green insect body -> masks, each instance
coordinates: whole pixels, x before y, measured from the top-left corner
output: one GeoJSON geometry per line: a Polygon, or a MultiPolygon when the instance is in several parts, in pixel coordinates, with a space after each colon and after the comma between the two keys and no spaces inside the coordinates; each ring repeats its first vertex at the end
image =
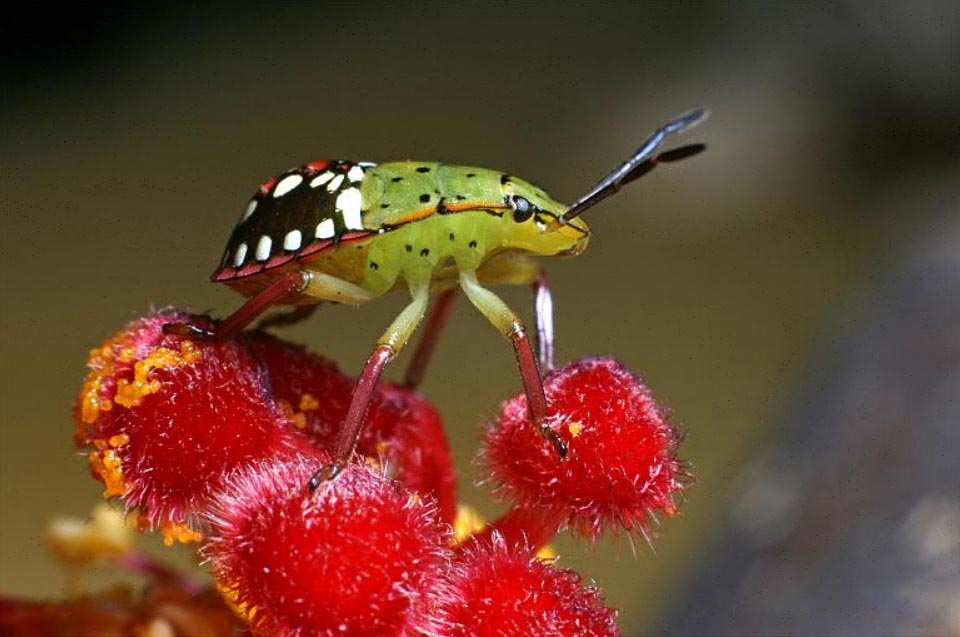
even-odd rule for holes
{"type": "MultiPolygon", "coordinates": [[[[406,343],[424,317],[431,293],[439,293],[439,300],[407,375],[407,386],[416,386],[453,294],[459,289],[514,346],[533,422],[562,458],[566,449],[560,437],[545,423],[546,405],[540,372],[522,320],[486,286],[496,284],[534,284],[540,368],[552,367],[552,302],[536,256],[577,256],[586,248],[591,231],[579,215],[659,163],[678,161],[697,154],[706,147],[699,143],[653,154],[666,137],[699,123],[707,114],[700,109],[680,117],[655,131],[628,161],[609,174],[569,207],[556,201],[533,184],[499,171],[440,163],[411,161],[383,163],[320,160],[288,171],[263,184],[248,203],[213,278],[252,298],[205,337],[229,337],[238,333],[267,308],[279,303],[311,307],[322,301],[361,305],[394,289],[409,290],[411,302],[381,336],[361,376],[333,452],[333,462],[312,477],[311,488],[337,475],[350,459],[361,431],[366,407],[384,367],[406,343]]],[[[170,332],[199,336],[186,326],[170,326],[170,332]]]]}
{"type": "MultiPolygon", "coordinates": [[[[223,264],[213,276],[248,295],[254,295],[291,268],[330,275],[365,290],[371,300],[394,288],[417,287],[427,282],[434,290],[454,284],[459,271],[474,271],[487,283],[509,282],[532,270],[526,256],[577,255],[585,249],[590,234],[586,223],[579,218],[561,226],[556,219],[568,209],[528,182],[496,171],[431,162],[393,162],[377,166],[341,161],[337,162],[313,162],[270,181],[253,197],[254,212],[242,220],[232,237],[223,264]],[[298,186],[274,198],[272,194],[291,175],[303,177],[298,186]],[[345,206],[359,205],[360,224],[349,224],[350,210],[337,209],[337,200],[345,206]],[[314,240],[284,245],[283,238],[295,231],[314,240]],[[251,255],[250,246],[259,246],[265,235],[270,239],[271,250],[251,255]],[[345,176],[331,193],[326,175],[345,176]],[[362,165],[362,178],[351,184],[347,175],[362,165]],[[359,190],[358,204],[340,196],[352,190],[359,190]],[[231,261],[239,249],[252,261],[231,261]],[[332,235],[323,232],[323,227],[332,228],[332,235]]],[[[307,293],[289,301],[306,304],[318,300],[307,293]]],[[[364,302],[364,294],[345,302],[364,302]]]]}

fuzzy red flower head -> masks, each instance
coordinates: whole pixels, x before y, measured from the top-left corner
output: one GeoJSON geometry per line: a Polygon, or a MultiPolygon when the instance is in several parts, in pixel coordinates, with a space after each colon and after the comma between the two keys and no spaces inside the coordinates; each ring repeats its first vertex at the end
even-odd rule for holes
{"type": "Polygon", "coordinates": [[[313,472],[329,458],[320,452],[314,457],[255,464],[234,475],[226,489],[217,497],[211,516],[212,533],[204,552],[213,565],[220,586],[246,615],[254,634],[273,637],[356,636],[385,637],[404,634],[410,627],[411,613],[419,597],[432,588],[448,556],[446,528],[436,520],[434,505],[360,464],[349,465],[337,479],[323,485],[313,494],[303,488],[313,472]]]}
{"type": "Polygon", "coordinates": [[[558,569],[538,559],[531,560],[527,550],[508,549],[503,541],[495,538],[491,545],[480,549],[471,549],[461,554],[448,574],[444,585],[438,588],[431,598],[430,609],[434,622],[433,629],[446,637],[609,637],[619,634],[616,624],[616,611],[605,606],[596,588],[582,586],[580,577],[572,570],[558,569]]]}
{"type": "Polygon", "coordinates": [[[498,493],[529,510],[559,512],[576,530],[595,539],[607,529],[646,533],[651,515],[658,512],[669,517],[678,512],[674,499],[689,479],[675,452],[681,436],[669,423],[665,411],[656,404],[649,389],[633,374],[613,359],[590,358],[572,362],[549,375],[544,382],[548,408],[548,423],[562,438],[569,448],[567,458],[560,461],[530,422],[525,395],[519,394],[503,404],[496,424],[487,430],[480,462],[489,470],[498,493]]]}
{"type": "Polygon", "coordinates": [[[121,496],[128,507],[139,507],[144,522],[182,539],[192,536],[183,523],[193,524],[207,497],[232,469],[251,461],[277,455],[286,456],[308,446],[273,401],[263,370],[242,340],[203,342],[163,334],[163,324],[185,322],[203,328],[213,327],[208,319],[165,310],[132,322],[99,348],[92,351],[88,365],[90,371],[75,405],[76,430],[75,445],[90,448],[91,472],[105,484],[105,496],[121,496]]]}

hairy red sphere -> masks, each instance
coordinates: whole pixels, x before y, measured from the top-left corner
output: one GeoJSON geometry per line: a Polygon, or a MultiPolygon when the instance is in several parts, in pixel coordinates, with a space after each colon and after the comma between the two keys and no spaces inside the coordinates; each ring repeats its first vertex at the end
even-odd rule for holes
{"type": "Polygon", "coordinates": [[[429,607],[430,621],[426,622],[421,634],[428,635],[427,628],[447,637],[609,637],[619,634],[616,624],[616,611],[605,606],[598,591],[592,587],[584,587],[575,571],[555,568],[546,562],[530,558],[527,551],[507,549],[501,540],[481,550],[470,550],[460,555],[448,574],[445,584],[434,592],[429,607]]]}
{"type": "MultiPolygon", "coordinates": [[[[456,510],[456,479],[451,454],[440,416],[427,399],[413,390],[381,383],[372,397],[357,449],[360,455],[381,463],[386,474],[396,479],[405,487],[435,499],[441,519],[449,524],[453,522],[456,510]]],[[[252,350],[266,367],[274,393],[282,409],[306,435],[324,449],[331,450],[350,403],[355,380],[341,372],[334,363],[303,348],[263,333],[249,334],[252,350]]]]}
{"type": "Polygon", "coordinates": [[[132,322],[92,353],[88,364],[90,371],[76,402],[76,445],[93,449],[90,456],[92,473],[106,484],[105,496],[121,496],[128,507],[140,507],[141,518],[150,526],[162,528],[169,537],[191,538],[184,522],[196,531],[195,521],[207,498],[231,470],[252,461],[277,455],[288,456],[308,447],[307,441],[289,425],[287,418],[274,402],[263,369],[242,340],[198,341],[163,334],[163,324],[185,322],[204,328],[213,327],[207,319],[175,311],[162,311],[132,322]]]}
{"type": "Polygon", "coordinates": [[[334,441],[348,410],[354,386],[354,379],[341,372],[335,363],[298,345],[287,342],[264,332],[253,332],[246,335],[251,349],[267,370],[273,392],[279,405],[289,416],[294,424],[324,449],[332,449],[334,441]]]}
{"type": "Polygon", "coordinates": [[[447,528],[437,521],[432,503],[401,488],[399,484],[359,464],[349,465],[339,477],[310,494],[303,485],[328,456],[317,451],[317,456],[279,462],[267,461],[238,472],[218,497],[210,517],[213,530],[204,551],[212,564],[219,584],[242,611],[246,611],[254,634],[273,637],[354,636],[387,637],[404,634],[411,620],[411,610],[425,590],[431,589],[449,555],[447,528]]]}
{"type": "Polygon", "coordinates": [[[683,464],[675,457],[680,435],[669,423],[665,411],[657,405],[649,389],[633,374],[613,359],[589,358],[570,363],[544,379],[548,410],[547,422],[561,437],[569,448],[567,459],[559,460],[530,422],[525,395],[518,395],[503,403],[497,423],[486,431],[480,463],[488,469],[499,493],[523,507],[529,517],[530,510],[541,510],[555,516],[558,511],[581,533],[596,538],[606,529],[646,532],[650,514],[657,512],[670,516],[678,512],[674,498],[689,479],[683,464]]]}
{"type": "Polygon", "coordinates": [[[449,525],[455,521],[457,505],[456,475],[442,420],[436,410],[428,400],[416,391],[382,383],[366,416],[370,433],[361,437],[360,451],[372,456],[374,451],[378,453],[385,470],[407,488],[419,493],[427,494],[435,500],[440,519],[449,525]]]}

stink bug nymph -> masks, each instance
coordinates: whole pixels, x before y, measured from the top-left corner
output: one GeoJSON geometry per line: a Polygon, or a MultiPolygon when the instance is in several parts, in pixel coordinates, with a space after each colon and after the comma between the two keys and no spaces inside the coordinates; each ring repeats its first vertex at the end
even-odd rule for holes
{"type": "Polygon", "coordinates": [[[319,160],[290,170],[264,183],[247,203],[212,280],[224,283],[251,298],[209,334],[181,324],[166,325],[166,332],[201,338],[228,338],[236,335],[267,309],[278,304],[294,305],[294,311],[267,318],[262,325],[299,320],[322,302],[363,304],[395,289],[407,289],[413,299],[383,333],[363,369],[333,451],[333,463],[318,470],[309,482],[311,489],[339,474],[353,455],[371,395],[384,368],[404,346],[425,315],[431,293],[439,295],[406,375],[406,385],[417,386],[455,295],[459,289],[514,346],[532,421],[561,458],[567,453],[563,441],[545,422],[546,405],[540,372],[553,368],[552,302],[544,273],[533,257],[578,255],[587,247],[590,231],[581,214],[660,163],[677,161],[700,153],[706,146],[693,144],[654,154],[668,135],[686,130],[706,118],[704,109],[686,113],[654,132],[630,158],[569,206],[559,203],[535,185],[500,171],[433,162],[405,161],[379,164],[341,160],[319,160]],[[532,284],[534,292],[539,364],[522,321],[488,286],[498,284],[532,284]]]}

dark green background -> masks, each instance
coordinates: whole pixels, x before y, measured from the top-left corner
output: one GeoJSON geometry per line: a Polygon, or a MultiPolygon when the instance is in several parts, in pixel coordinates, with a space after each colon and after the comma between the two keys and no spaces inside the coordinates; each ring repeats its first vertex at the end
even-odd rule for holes
{"type": "MultiPolygon", "coordinates": [[[[246,200],[260,182],[285,168],[326,156],[380,161],[414,158],[490,166],[536,181],[561,200],[570,200],[627,154],[655,126],[694,106],[708,106],[714,116],[689,137],[711,146],[705,156],[656,172],[589,214],[595,235],[590,249],[579,259],[546,263],[554,284],[560,359],[599,353],[615,355],[645,378],[688,434],[682,455],[694,463],[698,480],[679,518],[665,522],[653,549],[620,538],[594,548],[565,539],[558,542],[561,562],[593,578],[620,613],[624,635],[655,630],[661,613],[712,545],[738,470],[771,437],[812,357],[821,356],[832,329],[906,252],[937,206],[955,197],[958,173],[957,12],[954,3],[734,4],[488,4],[466,8],[356,2],[347,4],[282,3],[254,8],[215,3],[199,8],[32,10],[30,17],[7,23],[0,149],[3,282],[0,591],[41,596],[60,595],[63,577],[42,547],[41,529],[52,514],[85,515],[100,491],[71,444],[70,403],[83,377],[86,352],[130,318],[168,303],[225,315],[241,299],[206,281],[246,200]]],[[[468,305],[459,306],[423,388],[443,412],[463,478],[463,499],[491,514],[495,511],[470,466],[480,425],[519,384],[509,346],[468,305]]],[[[354,374],[404,299],[392,297],[364,308],[325,308],[308,323],[284,333],[334,358],[354,374]]],[[[503,291],[508,301],[528,315],[529,297],[520,289],[503,291]]]]}

